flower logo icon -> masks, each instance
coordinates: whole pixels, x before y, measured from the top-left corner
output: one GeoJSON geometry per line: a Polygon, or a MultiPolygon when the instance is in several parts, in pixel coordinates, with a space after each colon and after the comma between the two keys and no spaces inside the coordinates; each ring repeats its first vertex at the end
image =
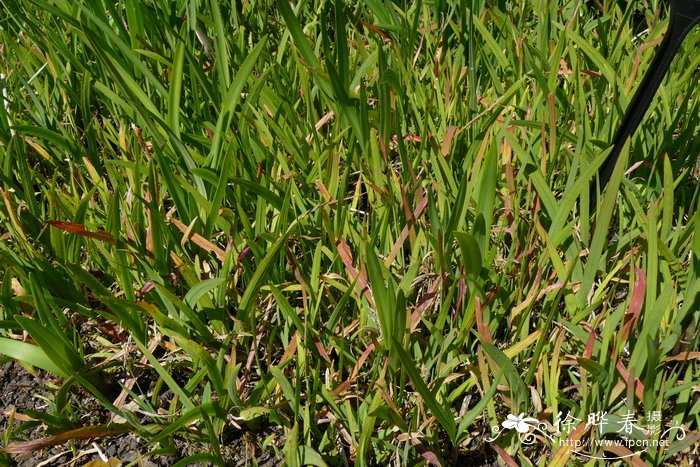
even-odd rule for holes
{"type": "Polygon", "coordinates": [[[538,419],[527,417],[529,418],[524,417],[524,413],[521,413],[517,416],[511,414],[507,415],[507,419],[502,422],[502,426],[507,429],[516,429],[520,433],[527,433],[533,425],[535,427],[540,423],[538,419]]]}

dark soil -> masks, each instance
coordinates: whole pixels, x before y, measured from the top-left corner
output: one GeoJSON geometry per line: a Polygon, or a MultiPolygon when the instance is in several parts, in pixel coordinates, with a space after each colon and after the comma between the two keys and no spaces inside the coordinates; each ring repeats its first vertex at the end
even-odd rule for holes
{"type": "MultiPolygon", "coordinates": [[[[43,450],[26,453],[10,455],[1,451],[9,442],[41,439],[51,434],[44,423],[18,420],[23,415],[35,415],[31,412],[46,413],[62,381],[43,371],[32,373],[19,364],[14,362],[0,365],[0,435],[0,466],[35,467],[39,465],[52,466],[82,466],[100,458],[93,446],[94,442],[106,457],[120,461],[122,466],[136,466],[151,467],[170,466],[187,457],[201,452],[201,445],[183,436],[176,436],[169,446],[153,446],[134,434],[129,434],[97,440],[77,440],[43,450]],[[12,425],[8,426],[13,410],[16,415],[12,425]],[[150,453],[155,449],[161,449],[158,454],[150,453]],[[168,449],[167,456],[163,452],[163,447],[168,449]]],[[[284,464],[276,456],[272,448],[262,448],[263,440],[274,434],[277,446],[283,444],[282,434],[267,426],[256,433],[251,431],[233,431],[224,434],[225,443],[222,447],[222,454],[227,466],[257,466],[271,467],[284,464]]],[[[108,423],[110,414],[94,397],[75,386],[72,390],[69,403],[73,412],[70,418],[78,426],[83,426],[108,423]]],[[[491,466],[498,465],[497,454],[481,439],[488,431],[476,435],[469,446],[462,446],[459,452],[454,452],[447,464],[491,466]]],[[[207,464],[198,463],[191,466],[203,466],[207,464]]],[[[336,458],[340,466],[345,463],[336,458]]],[[[167,391],[161,395],[167,399],[167,391]]]]}
{"type": "MultiPolygon", "coordinates": [[[[12,455],[0,451],[0,466],[32,467],[42,464],[48,466],[80,466],[100,458],[93,446],[94,442],[106,457],[119,460],[123,466],[129,465],[149,467],[169,466],[189,456],[200,452],[198,446],[183,437],[175,438],[171,446],[172,455],[149,455],[154,448],[141,438],[133,434],[126,434],[116,437],[91,441],[78,440],[44,450],[12,455]]],[[[46,426],[38,422],[20,421],[16,415],[12,426],[8,426],[11,414],[25,414],[33,412],[46,413],[50,401],[61,381],[55,380],[45,372],[30,373],[19,364],[12,362],[0,366],[0,432],[4,435],[0,446],[5,447],[8,442],[40,439],[48,435],[46,426]]],[[[226,438],[231,438],[222,449],[226,464],[232,466],[257,465],[269,467],[281,464],[272,451],[260,448],[263,439],[270,435],[271,431],[260,434],[248,432],[232,433],[226,438]]],[[[106,423],[110,413],[91,395],[75,389],[74,417],[83,425],[106,423]]],[[[196,466],[205,464],[190,464],[196,466]]]]}

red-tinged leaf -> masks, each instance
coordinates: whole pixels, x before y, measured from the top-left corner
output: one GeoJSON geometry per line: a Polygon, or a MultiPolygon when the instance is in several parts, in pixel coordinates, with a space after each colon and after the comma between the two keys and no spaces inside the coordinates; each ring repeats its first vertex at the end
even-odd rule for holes
{"type": "Polygon", "coordinates": [[[251,250],[250,246],[246,246],[241,252],[238,256],[237,261],[237,263],[241,263],[250,252],[251,250]]]}
{"type": "Polygon", "coordinates": [[[87,426],[71,430],[44,438],[26,441],[10,443],[4,450],[8,453],[13,454],[33,452],[73,440],[81,440],[102,438],[124,434],[134,430],[133,427],[127,424],[110,424],[106,425],[97,425],[87,426]]]}
{"type": "Polygon", "coordinates": [[[428,463],[430,465],[441,467],[443,465],[440,460],[438,456],[432,451],[425,447],[420,441],[416,440],[412,440],[414,447],[420,454],[428,463]]]}
{"type": "Polygon", "coordinates": [[[417,329],[423,314],[427,309],[435,304],[437,297],[437,292],[441,283],[441,276],[438,277],[432,284],[429,291],[417,304],[411,315],[410,324],[410,332],[414,333],[417,329]]]}
{"type": "MultiPolygon", "coordinates": [[[[145,209],[147,218],[146,239],[146,249],[151,253],[155,253],[155,248],[153,240],[153,225],[151,211],[147,203],[145,209]]],[[[150,193],[147,189],[144,193],[144,200],[149,204],[152,200],[150,193]]]]}
{"type": "Polygon", "coordinates": [[[595,342],[598,337],[597,333],[592,331],[589,331],[589,335],[584,350],[584,355],[583,353],[584,358],[589,359],[593,358],[592,357],[595,342]]]}
{"type": "Polygon", "coordinates": [[[530,290],[524,300],[513,308],[512,309],[510,315],[510,320],[514,321],[517,316],[529,307],[530,307],[535,300],[539,298],[537,291],[539,290],[542,278],[543,271],[543,267],[538,267],[536,275],[533,283],[530,287],[530,290]]]}
{"type": "Polygon", "coordinates": [[[408,134],[403,137],[403,141],[412,142],[421,143],[424,139],[419,135],[408,134]]]}
{"type": "Polygon", "coordinates": [[[114,236],[107,232],[103,231],[92,231],[86,230],[83,224],[53,220],[49,220],[48,222],[51,226],[67,232],[109,243],[114,245],[115,241],[114,236]]]}
{"type": "Polygon", "coordinates": [[[359,373],[360,368],[361,368],[367,359],[375,348],[375,344],[370,344],[366,349],[358,360],[356,364],[351,373],[351,379],[355,379],[359,373]]]}
{"type": "Polygon", "coordinates": [[[519,464],[501,447],[494,443],[489,444],[503,460],[508,466],[513,467],[519,467],[519,464]]]}
{"type": "Polygon", "coordinates": [[[357,18],[357,22],[361,24],[369,30],[382,36],[385,42],[390,42],[392,39],[389,33],[371,23],[365,21],[360,18],[357,18]]]}
{"type": "Polygon", "coordinates": [[[481,301],[477,295],[475,298],[475,312],[477,328],[481,342],[493,344],[493,339],[489,329],[488,324],[484,322],[482,305],[481,301]]]}
{"type": "MultiPolygon", "coordinates": [[[[629,372],[621,360],[617,360],[616,367],[621,376],[625,383],[629,386],[630,382],[630,376],[629,372]]],[[[635,395],[640,401],[644,401],[644,385],[639,379],[635,377],[633,382],[635,395]]],[[[612,350],[611,348],[611,356],[614,357],[612,350]]]]}
{"type": "MultiPolygon", "coordinates": [[[[389,254],[384,262],[385,266],[390,267],[405,241],[409,236],[413,230],[413,225],[417,219],[421,217],[427,206],[428,202],[427,196],[422,196],[418,204],[413,212],[408,211],[406,214],[408,219],[411,220],[404,226],[400,235],[394,244],[389,254]]],[[[406,205],[405,209],[407,209],[406,205]]]]}
{"type": "Polygon", "coordinates": [[[666,362],[673,361],[684,361],[694,359],[700,359],[700,352],[694,351],[696,352],[684,352],[680,354],[672,356],[666,357],[665,360],[666,362]]]}
{"type": "Polygon", "coordinates": [[[646,277],[643,271],[638,268],[635,268],[636,277],[633,294],[627,311],[625,315],[623,327],[621,335],[621,342],[626,342],[639,319],[640,318],[646,292],[646,277]]]}
{"type": "Polygon", "coordinates": [[[459,127],[455,126],[449,126],[444,137],[441,147],[441,154],[444,156],[448,155],[452,146],[452,142],[454,138],[458,133],[459,127]]]}
{"type": "Polygon", "coordinates": [[[638,457],[639,453],[635,453],[623,446],[608,445],[604,445],[602,450],[612,453],[616,458],[624,459],[628,462],[634,467],[645,467],[647,464],[638,457]]]}
{"type": "Polygon", "coordinates": [[[315,183],[320,193],[323,197],[325,201],[325,202],[329,202],[333,199],[330,193],[326,187],[320,179],[316,179],[315,183]]]}
{"type": "Polygon", "coordinates": [[[317,349],[320,355],[328,364],[332,365],[332,361],[330,357],[320,341],[315,337],[312,338],[317,349]]]}
{"type": "Polygon", "coordinates": [[[458,298],[453,315],[453,325],[456,321],[457,317],[461,314],[462,310],[462,304],[463,306],[462,300],[466,295],[466,283],[463,277],[459,281],[459,293],[458,298]]]}
{"type": "Polygon", "coordinates": [[[279,362],[283,363],[289,360],[293,357],[297,350],[298,345],[302,338],[298,330],[291,340],[279,362]]]}
{"type": "Polygon", "coordinates": [[[169,222],[174,225],[185,235],[187,239],[191,241],[206,251],[214,254],[219,260],[223,261],[226,257],[226,252],[199,234],[191,231],[191,229],[179,220],[174,218],[170,218],[169,222]]]}
{"type": "Polygon", "coordinates": [[[331,394],[333,397],[337,397],[343,393],[351,387],[354,381],[348,380],[341,382],[336,388],[334,388],[332,392],[331,390],[331,394]]]}
{"type": "MultiPolygon", "coordinates": [[[[407,183],[407,185],[401,187],[400,191],[403,211],[407,221],[404,230],[407,230],[410,240],[410,244],[412,249],[416,242],[416,235],[414,225],[417,219],[412,210],[410,201],[408,197],[408,191],[409,187],[407,183]]],[[[423,202],[427,205],[427,199],[422,199],[423,202]]],[[[418,190],[416,194],[420,193],[423,190],[418,190]]]]}
{"type": "Polygon", "coordinates": [[[337,251],[348,273],[350,283],[355,282],[356,279],[361,290],[371,307],[374,308],[375,306],[372,294],[369,285],[366,272],[362,267],[359,272],[353,265],[353,257],[352,252],[344,239],[337,239],[336,242],[337,251]]]}
{"type": "MultiPolygon", "coordinates": [[[[630,383],[630,375],[627,369],[624,365],[622,361],[618,360],[614,350],[610,345],[608,348],[611,360],[616,362],[616,367],[622,378],[628,386],[630,383]]],[[[636,397],[640,400],[644,400],[644,385],[639,379],[635,377],[633,383],[636,397]]],[[[584,324],[584,329],[592,336],[601,341],[600,335],[591,328],[590,325],[584,324]]]]}

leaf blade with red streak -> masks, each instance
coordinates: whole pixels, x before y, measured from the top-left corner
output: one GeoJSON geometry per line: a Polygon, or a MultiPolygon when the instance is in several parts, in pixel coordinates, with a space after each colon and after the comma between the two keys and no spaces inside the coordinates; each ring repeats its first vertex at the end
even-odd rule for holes
{"type": "Polygon", "coordinates": [[[48,224],[55,228],[57,228],[66,232],[112,244],[116,243],[113,235],[105,231],[93,231],[87,230],[83,224],[54,220],[49,220],[48,224]]]}

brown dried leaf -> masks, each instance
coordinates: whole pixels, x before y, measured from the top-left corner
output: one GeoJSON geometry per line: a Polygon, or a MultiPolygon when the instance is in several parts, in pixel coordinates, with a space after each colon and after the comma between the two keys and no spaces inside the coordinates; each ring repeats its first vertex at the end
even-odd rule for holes
{"type": "Polygon", "coordinates": [[[684,352],[680,354],[672,356],[666,357],[665,360],[666,362],[673,361],[684,361],[694,359],[700,359],[700,352],[695,351],[697,352],[684,352]]]}
{"type": "Polygon", "coordinates": [[[82,427],[46,437],[40,439],[10,443],[5,449],[6,452],[12,454],[24,453],[36,451],[73,440],[81,440],[102,438],[111,436],[115,436],[133,431],[133,427],[127,424],[108,424],[106,425],[94,425],[82,427]]]}
{"type": "Polygon", "coordinates": [[[183,223],[177,219],[171,218],[168,220],[179,229],[185,236],[185,238],[190,240],[198,246],[207,251],[215,254],[218,259],[222,261],[226,258],[226,252],[199,234],[193,232],[183,223]]]}
{"type": "Polygon", "coordinates": [[[441,147],[441,153],[444,157],[448,155],[452,146],[452,142],[454,138],[458,133],[459,127],[455,126],[449,126],[444,137],[441,147]]]}

